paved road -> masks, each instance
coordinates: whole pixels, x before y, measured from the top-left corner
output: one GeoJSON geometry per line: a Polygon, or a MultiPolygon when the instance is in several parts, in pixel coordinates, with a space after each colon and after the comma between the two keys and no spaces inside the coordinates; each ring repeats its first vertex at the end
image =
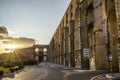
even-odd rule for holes
{"type": "Polygon", "coordinates": [[[62,66],[63,65],[58,65],[46,62],[47,63],[41,63],[41,64],[37,66],[33,66],[29,67],[29,66],[24,68],[22,71],[18,72],[15,73],[10,75],[10,76],[2,78],[1,80],[90,80],[93,76],[107,72],[105,71],[98,71],[82,70],[76,69],[68,67],[62,66]]]}

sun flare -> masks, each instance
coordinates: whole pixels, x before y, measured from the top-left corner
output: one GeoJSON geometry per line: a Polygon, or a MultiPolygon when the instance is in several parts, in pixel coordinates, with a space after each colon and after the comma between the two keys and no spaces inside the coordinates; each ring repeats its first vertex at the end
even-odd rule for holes
{"type": "Polygon", "coordinates": [[[4,52],[7,53],[13,52],[18,46],[16,45],[11,45],[13,44],[9,45],[4,45],[4,52]]]}
{"type": "Polygon", "coordinates": [[[17,48],[19,46],[15,45],[4,45],[4,48],[13,49],[17,48]]]}
{"type": "Polygon", "coordinates": [[[19,46],[15,44],[11,41],[6,39],[2,40],[2,43],[1,44],[3,49],[3,53],[8,53],[12,52],[19,47],[19,46]]]}

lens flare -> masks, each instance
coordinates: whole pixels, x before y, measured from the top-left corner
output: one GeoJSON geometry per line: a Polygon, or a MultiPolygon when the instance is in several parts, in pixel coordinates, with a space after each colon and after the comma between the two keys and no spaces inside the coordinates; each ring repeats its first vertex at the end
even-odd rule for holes
{"type": "Polygon", "coordinates": [[[16,45],[11,45],[13,44],[9,45],[4,45],[4,52],[7,53],[8,53],[12,52],[17,48],[19,47],[16,45]]]}

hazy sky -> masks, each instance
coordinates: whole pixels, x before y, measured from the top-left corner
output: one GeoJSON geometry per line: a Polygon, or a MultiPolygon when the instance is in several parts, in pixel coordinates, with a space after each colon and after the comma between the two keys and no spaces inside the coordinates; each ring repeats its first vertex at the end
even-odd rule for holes
{"type": "Polygon", "coordinates": [[[19,37],[24,37],[33,38],[39,41],[41,45],[42,44],[48,44],[51,39],[53,35],[65,12],[70,2],[70,0],[0,0],[0,24],[7,26],[7,28],[12,29],[10,30],[14,31],[14,35],[21,36],[19,37]]]}

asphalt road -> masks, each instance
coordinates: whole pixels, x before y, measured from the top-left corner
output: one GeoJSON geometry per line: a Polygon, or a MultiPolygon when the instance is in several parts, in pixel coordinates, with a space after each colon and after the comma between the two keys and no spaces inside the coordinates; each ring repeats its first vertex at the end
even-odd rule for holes
{"type": "Polygon", "coordinates": [[[28,66],[26,67],[22,70],[18,72],[16,72],[7,76],[2,78],[1,80],[89,80],[94,76],[100,74],[106,73],[106,71],[97,71],[85,70],[81,70],[73,68],[67,67],[61,65],[51,64],[53,63],[44,62],[46,63],[42,63],[38,65],[34,66],[28,66]]]}

